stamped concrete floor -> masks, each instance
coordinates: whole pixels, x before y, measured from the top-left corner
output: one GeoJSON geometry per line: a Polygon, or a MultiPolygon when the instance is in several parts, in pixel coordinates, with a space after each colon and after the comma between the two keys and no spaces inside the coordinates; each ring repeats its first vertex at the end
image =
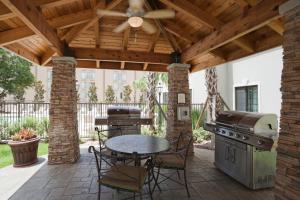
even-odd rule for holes
{"type": "MultiPolygon", "coordinates": [[[[87,148],[81,148],[81,157],[79,162],[73,165],[45,165],[17,191],[10,199],[15,200],[32,200],[55,199],[59,200],[70,199],[82,199],[86,200],[91,199],[97,199],[98,186],[97,183],[97,174],[94,161],[92,155],[87,152],[87,148]]],[[[191,196],[190,200],[273,200],[273,192],[271,189],[256,191],[251,191],[224,174],[214,167],[213,162],[214,152],[209,150],[196,149],[194,156],[189,159],[188,164],[188,177],[191,196]]],[[[172,182],[167,181],[161,184],[162,192],[155,192],[154,199],[161,200],[183,200],[188,199],[184,187],[172,182]]],[[[105,187],[102,191],[102,195],[101,199],[105,200],[116,199],[123,199],[131,194],[123,192],[114,192],[116,191],[105,187]]],[[[146,194],[142,199],[150,199],[146,194]]]]}

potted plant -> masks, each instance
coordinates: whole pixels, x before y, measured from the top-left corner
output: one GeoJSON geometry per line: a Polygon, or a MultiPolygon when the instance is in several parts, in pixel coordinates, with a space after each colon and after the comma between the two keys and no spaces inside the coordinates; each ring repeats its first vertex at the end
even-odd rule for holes
{"type": "Polygon", "coordinates": [[[38,161],[37,157],[37,153],[39,141],[39,139],[36,134],[32,129],[29,129],[23,128],[13,136],[12,137],[12,141],[7,142],[11,148],[14,160],[14,167],[18,167],[27,166],[35,163],[38,161]]]}

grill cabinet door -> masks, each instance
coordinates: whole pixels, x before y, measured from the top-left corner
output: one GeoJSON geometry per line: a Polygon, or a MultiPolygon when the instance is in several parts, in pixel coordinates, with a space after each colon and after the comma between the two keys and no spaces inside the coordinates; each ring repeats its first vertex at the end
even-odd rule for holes
{"type": "Polygon", "coordinates": [[[247,145],[234,140],[228,139],[222,136],[216,135],[215,150],[215,165],[224,172],[237,180],[242,183],[246,185],[248,185],[249,184],[247,179],[249,179],[247,164],[247,145]]]}

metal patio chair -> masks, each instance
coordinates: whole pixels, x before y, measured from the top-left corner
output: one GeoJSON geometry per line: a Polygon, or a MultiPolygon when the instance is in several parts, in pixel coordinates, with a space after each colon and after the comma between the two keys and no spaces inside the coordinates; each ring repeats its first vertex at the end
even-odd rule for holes
{"type": "Polygon", "coordinates": [[[177,145],[176,146],[175,150],[172,150],[168,152],[162,153],[158,155],[154,158],[154,167],[157,168],[155,180],[155,184],[152,191],[153,193],[157,185],[160,191],[161,191],[159,184],[167,180],[170,180],[177,183],[181,185],[184,185],[186,189],[188,197],[190,197],[190,195],[187,182],[186,169],[186,164],[189,151],[190,147],[193,143],[194,138],[191,136],[181,133],[177,139],[173,141],[170,142],[177,145]],[[180,178],[180,171],[183,171],[184,177],[184,183],[177,181],[171,177],[177,173],[179,180],[180,178]],[[161,173],[161,169],[165,169],[176,170],[173,174],[168,175],[161,173]],[[164,177],[162,181],[158,181],[159,177],[160,176],[164,177]]]}
{"type": "MultiPolygon", "coordinates": [[[[101,196],[101,185],[115,189],[119,191],[125,191],[133,193],[133,199],[135,199],[135,193],[139,193],[142,198],[142,193],[144,185],[147,184],[148,186],[149,193],[151,200],[152,200],[152,192],[150,184],[153,175],[151,174],[153,166],[151,160],[147,161],[143,167],[139,166],[118,165],[110,164],[107,168],[103,168],[102,162],[103,158],[102,152],[97,150],[94,146],[90,146],[88,150],[90,153],[94,153],[96,164],[98,175],[99,191],[98,195],[98,199],[100,200],[101,196]]],[[[133,156],[137,156],[136,154],[133,156]]]]}

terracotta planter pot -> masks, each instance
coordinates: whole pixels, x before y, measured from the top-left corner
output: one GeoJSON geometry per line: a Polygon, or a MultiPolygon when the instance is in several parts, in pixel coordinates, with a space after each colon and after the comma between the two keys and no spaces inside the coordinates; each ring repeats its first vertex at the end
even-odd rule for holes
{"type": "Polygon", "coordinates": [[[27,141],[11,141],[8,143],[11,148],[14,160],[14,167],[19,167],[31,165],[37,162],[38,161],[37,157],[37,153],[39,141],[41,139],[37,138],[32,139],[27,141]]]}

